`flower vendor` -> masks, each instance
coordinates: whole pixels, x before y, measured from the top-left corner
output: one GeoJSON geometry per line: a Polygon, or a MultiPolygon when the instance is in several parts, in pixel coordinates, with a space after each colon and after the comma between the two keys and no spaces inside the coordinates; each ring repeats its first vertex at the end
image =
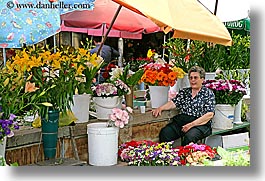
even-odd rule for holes
{"type": "Polygon", "coordinates": [[[152,114],[156,117],[160,115],[163,110],[168,110],[177,108],[181,112],[172,119],[174,120],[162,128],[159,135],[159,141],[164,142],[173,141],[179,138],[183,138],[182,143],[183,146],[188,144],[191,142],[195,143],[200,140],[208,136],[212,133],[211,122],[214,115],[215,107],[216,103],[214,93],[209,89],[202,85],[205,78],[205,70],[198,66],[192,66],[188,72],[190,87],[180,90],[176,97],[165,104],[153,110],[152,109],[152,114]]]}

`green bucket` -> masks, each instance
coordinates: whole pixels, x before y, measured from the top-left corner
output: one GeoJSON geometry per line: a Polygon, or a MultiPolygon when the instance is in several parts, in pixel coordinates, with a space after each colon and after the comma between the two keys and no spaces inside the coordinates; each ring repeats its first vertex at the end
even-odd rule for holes
{"type": "Polygon", "coordinates": [[[44,157],[49,159],[51,158],[55,158],[56,154],[57,141],[58,137],[58,133],[59,117],[59,111],[55,111],[53,110],[48,112],[48,121],[45,117],[41,119],[42,131],[42,136],[44,153],[44,157]]]}

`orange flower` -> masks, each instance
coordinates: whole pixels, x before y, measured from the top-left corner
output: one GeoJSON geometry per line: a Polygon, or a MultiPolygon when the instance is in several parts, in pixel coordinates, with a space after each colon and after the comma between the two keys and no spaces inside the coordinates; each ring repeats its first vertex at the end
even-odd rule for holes
{"type": "Polygon", "coordinates": [[[175,83],[175,79],[176,81],[182,69],[175,67],[174,68],[171,64],[163,63],[149,63],[144,67],[145,71],[141,79],[141,82],[144,82],[150,85],[167,86],[171,85],[172,87],[175,83]]]}
{"type": "Polygon", "coordinates": [[[25,92],[34,92],[40,88],[35,87],[35,83],[27,82],[26,83],[25,88],[25,92]]]}
{"type": "Polygon", "coordinates": [[[177,72],[171,72],[168,74],[168,78],[171,80],[176,80],[177,78],[177,72]]]}

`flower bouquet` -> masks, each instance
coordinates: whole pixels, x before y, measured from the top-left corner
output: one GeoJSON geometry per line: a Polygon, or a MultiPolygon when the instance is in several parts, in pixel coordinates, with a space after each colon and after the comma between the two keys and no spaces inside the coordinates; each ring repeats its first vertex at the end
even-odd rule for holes
{"type": "Polygon", "coordinates": [[[107,127],[111,127],[115,126],[121,128],[122,128],[127,124],[128,124],[130,117],[129,113],[130,114],[132,114],[133,111],[131,107],[126,107],[125,109],[113,108],[112,110],[112,114],[109,115],[109,117],[110,121],[108,122],[107,127]]]}
{"type": "Polygon", "coordinates": [[[215,95],[215,99],[217,104],[226,104],[235,105],[241,100],[243,96],[247,94],[247,90],[243,83],[238,80],[227,80],[219,79],[217,80],[207,80],[203,83],[205,86],[213,91],[215,95]]]}
{"type": "Polygon", "coordinates": [[[96,97],[106,97],[121,96],[125,94],[131,93],[129,92],[131,91],[130,89],[124,82],[119,79],[116,80],[108,82],[106,82],[93,86],[92,87],[93,96],[96,97]]]}
{"type": "Polygon", "coordinates": [[[185,74],[182,69],[177,67],[170,64],[164,63],[150,63],[143,67],[144,69],[144,73],[142,77],[141,78],[141,82],[144,82],[148,84],[148,85],[157,86],[172,86],[174,85],[177,78],[182,78],[184,75],[185,74]]]}
{"type": "Polygon", "coordinates": [[[76,76],[78,81],[77,88],[77,93],[80,94],[86,93],[87,94],[91,94],[92,92],[91,88],[93,80],[102,66],[104,61],[103,58],[94,54],[91,55],[89,51],[85,49],[81,48],[79,48],[73,52],[73,56],[71,59],[72,63],[73,61],[73,66],[76,68],[77,72],[76,76]]]}
{"type": "Polygon", "coordinates": [[[179,157],[179,161],[181,165],[192,166],[192,165],[196,166],[197,165],[203,165],[205,160],[209,160],[213,159],[216,155],[217,153],[216,149],[212,149],[210,146],[203,144],[197,144],[191,143],[188,145],[179,147],[178,155],[179,157]]]}

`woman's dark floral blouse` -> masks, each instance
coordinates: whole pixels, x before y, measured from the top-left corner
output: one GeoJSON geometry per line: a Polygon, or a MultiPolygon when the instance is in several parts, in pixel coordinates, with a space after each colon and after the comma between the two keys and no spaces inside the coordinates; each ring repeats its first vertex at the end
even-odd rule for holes
{"type": "Polygon", "coordinates": [[[185,114],[197,117],[200,117],[208,112],[214,112],[216,103],[215,100],[215,96],[213,92],[209,89],[204,86],[203,85],[201,89],[198,93],[193,99],[192,96],[192,92],[191,87],[180,90],[176,97],[173,99],[172,100],[175,104],[177,108],[181,111],[182,114],[185,114]]]}

